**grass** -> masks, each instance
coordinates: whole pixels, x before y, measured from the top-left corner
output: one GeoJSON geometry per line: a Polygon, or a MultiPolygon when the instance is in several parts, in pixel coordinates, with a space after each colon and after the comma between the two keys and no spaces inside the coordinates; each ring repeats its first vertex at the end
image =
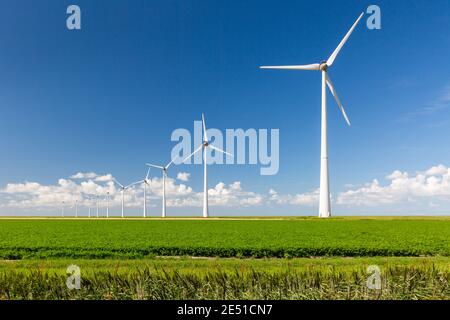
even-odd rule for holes
{"type": "Polygon", "coordinates": [[[396,218],[345,218],[323,219],[301,218],[274,220],[276,219],[249,219],[239,220],[223,219],[209,220],[193,219],[182,220],[138,219],[132,220],[108,219],[0,219],[0,258],[7,259],[46,258],[76,258],[80,259],[131,258],[139,259],[147,257],[162,256],[253,257],[289,257],[332,256],[450,256],[450,218],[396,218]]]}
{"type": "Polygon", "coordinates": [[[69,259],[0,261],[0,299],[450,299],[450,258],[445,257],[410,258],[377,258],[261,259],[204,259],[180,258],[120,260],[109,259],[101,260],[73,260],[69,259]],[[66,286],[66,267],[71,264],[77,264],[81,269],[81,290],[68,290],[66,286]],[[366,283],[368,277],[367,266],[377,264],[381,271],[381,290],[369,290],[366,283]]]}
{"type": "Polygon", "coordinates": [[[365,270],[369,265],[376,265],[381,268],[398,267],[433,267],[450,272],[450,257],[359,257],[355,258],[343,257],[297,258],[265,258],[261,259],[219,258],[171,257],[160,257],[158,258],[136,259],[46,259],[0,260],[0,273],[12,271],[18,272],[41,271],[65,275],[67,266],[74,264],[80,267],[83,273],[91,274],[97,272],[113,271],[120,274],[147,268],[163,269],[167,271],[177,271],[181,273],[193,273],[202,274],[208,271],[215,270],[232,273],[236,270],[245,271],[250,270],[273,273],[288,270],[307,270],[324,271],[332,269],[342,272],[351,272],[356,269],[360,268],[365,270]]]}
{"type": "Polygon", "coordinates": [[[244,218],[188,219],[110,219],[0,218],[0,299],[450,299],[450,218],[394,217],[335,218],[331,219],[271,217],[262,218],[244,218]],[[73,264],[81,267],[81,290],[68,290],[66,268],[73,264]],[[372,290],[367,287],[369,265],[378,265],[381,271],[381,290],[372,290]]]}

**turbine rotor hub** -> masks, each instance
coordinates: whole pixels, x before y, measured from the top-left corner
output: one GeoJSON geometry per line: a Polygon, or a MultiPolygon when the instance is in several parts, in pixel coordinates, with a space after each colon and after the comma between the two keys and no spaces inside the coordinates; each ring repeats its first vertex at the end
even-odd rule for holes
{"type": "Polygon", "coordinates": [[[327,61],[324,61],[320,64],[319,69],[322,71],[327,71],[328,67],[328,66],[326,62],[327,61]]]}

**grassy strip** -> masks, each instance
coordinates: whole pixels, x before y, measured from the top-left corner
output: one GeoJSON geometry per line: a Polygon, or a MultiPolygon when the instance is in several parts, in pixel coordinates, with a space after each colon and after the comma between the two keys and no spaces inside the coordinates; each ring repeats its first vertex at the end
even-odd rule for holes
{"type": "Polygon", "coordinates": [[[193,259],[185,258],[134,260],[38,260],[0,261],[0,299],[450,299],[450,269],[449,258],[380,258],[269,259],[193,259]],[[81,290],[67,290],[65,268],[70,264],[75,264],[81,267],[81,290]],[[382,290],[371,290],[367,288],[367,265],[377,264],[381,271],[382,290]]]}

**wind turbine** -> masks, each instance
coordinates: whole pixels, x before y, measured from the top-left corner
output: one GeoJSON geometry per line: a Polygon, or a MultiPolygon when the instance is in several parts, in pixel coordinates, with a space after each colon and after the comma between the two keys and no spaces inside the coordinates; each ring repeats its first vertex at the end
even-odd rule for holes
{"type": "Polygon", "coordinates": [[[114,178],[114,182],[120,186],[121,192],[121,199],[122,197],[121,204],[121,217],[124,218],[124,191],[129,188],[136,184],[140,183],[143,181],[138,181],[133,183],[126,186],[125,186],[120,183],[115,179],[114,178]]]}
{"type": "Polygon", "coordinates": [[[99,198],[97,193],[96,198],[96,217],[99,218],[99,198]]]}
{"type": "Polygon", "coordinates": [[[106,217],[109,218],[109,192],[107,192],[106,197],[106,217]]]}
{"type": "Polygon", "coordinates": [[[88,196],[88,217],[91,218],[91,205],[90,200],[92,199],[91,196],[88,196]]]}
{"type": "Polygon", "coordinates": [[[147,216],[147,197],[146,193],[147,185],[149,185],[149,179],[148,181],[150,170],[150,165],[149,167],[145,178],[142,182],[144,183],[144,202],[143,213],[143,217],[146,218],[147,216]]]}
{"type": "Polygon", "coordinates": [[[165,218],[166,216],[166,189],[165,187],[167,175],[167,171],[169,168],[178,157],[176,157],[170,161],[166,166],[160,166],[152,164],[147,163],[146,166],[157,168],[162,170],[163,175],[162,182],[163,180],[162,204],[162,218],[165,218]]]}
{"type": "Polygon", "coordinates": [[[310,70],[321,71],[322,77],[322,83],[321,88],[322,92],[321,111],[321,160],[320,183],[319,217],[330,217],[331,215],[330,195],[329,188],[328,157],[327,128],[326,86],[328,86],[338,105],[348,125],[350,126],[350,122],[342,104],[331,81],[327,71],[333,65],[334,61],[342,48],[364,15],[364,11],[352,26],[345,36],[331,55],[328,60],[313,64],[305,65],[277,66],[262,66],[261,69],[274,69],[297,70],[310,70]]]}
{"type": "Polygon", "coordinates": [[[202,113],[203,140],[200,146],[192,153],[183,160],[184,162],[193,156],[198,152],[203,151],[204,177],[204,183],[203,206],[203,217],[206,218],[209,216],[208,199],[208,186],[207,163],[207,156],[206,149],[209,148],[227,155],[233,157],[233,155],[223,150],[212,145],[208,138],[207,133],[204,114],[202,113]]]}
{"type": "Polygon", "coordinates": [[[76,200],[75,203],[75,217],[78,217],[78,200],[76,200]]]}
{"type": "Polygon", "coordinates": [[[62,201],[61,214],[63,218],[64,216],[64,209],[65,201],[62,201]]]}

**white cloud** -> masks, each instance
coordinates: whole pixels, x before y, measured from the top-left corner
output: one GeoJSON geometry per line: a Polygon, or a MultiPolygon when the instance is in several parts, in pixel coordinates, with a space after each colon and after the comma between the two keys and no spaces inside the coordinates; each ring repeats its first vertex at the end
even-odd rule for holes
{"type": "MultiPolygon", "coordinates": [[[[119,192],[112,181],[109,181],[99,184],[93,181],[97,179],[98,175],[79,173],[72,176],[74,180],[68,179],[59,179],[56,185],[43,185],[36,182],[14,183],[9,183],[0,192],[9,196],[7,202],[2,204],[5,207],[24,208],[38,208],[59,207],[63,201],[68,206],[72,205],[77,201],[83,205],[94,205],[96,195],[103,199],[109,192],[112,205],[120,203],[120,196],[119,192]],[[82,176],[95,178],[78,182],[74,181],[83,179],[82,176]]],[[[125,198],[130,199],[136,196],[137,191],[134,189],[130,189],[125,198]]]]}
{"type": "MultiPolygon", "coordinates": [[[[419,204],[423,207],[434,208],[440,206],[444,202],[450,203],[450,168],[441,164],[413,173],[396,170],[386,176],[384,184],[376,179],[363,185],[346,185],[345,191],[339,193],[336,200],[336,204],[346,206],[375,206],[406,203],[419,204]]],[[[100,175],[77,173],[73,179],[60,179],[54,184],[46,185],[35,182],[9,183],[1,190],[2,200],[0,206],[12,208],[30,208],[38,210],[51,207],[58,208],[63,200],[68,206],[78,201],[80,205],[95,206],[95,199],[97,195],[102,201],[109,193],[111,206],[120,206],[121,200],[121,193],[113,181],[114,177],[110,174],[100,175]],[[81,179],[81,175],[93,177],[81,179]]],[[[306,207],[317,206],[319,199],[319,190],[315,189],[308,192],[297,194],[279,194],[275,189],[271,189],[266,193],[260,193],[244,189],[240,180],[229,184],[219,182],[208,190],[209,200],[211,206],[240,208],[276,205],[306,207]]],[[[166,192],[168,205],[175,207],[201,207],[203,199],[202,188],[196,191],[190,186],[184,183],[178,183],[186,177],[188,181],[190,177],[182,172],[176,178],[166,178],[166,192]]],[[[135,185],[125,191],[126,207],[141,207],[143,203],[143,185],[135,185]]],[[[160,205],[162,196],[162,179],[158,177],[150,180],[147,190],[151,205],[160,205]]]]}
{"type": "Polygon", "coordinates": [[[269,189],[269,197],[270,195],[269,201],[276,204],[284,205],[284,204],[300,206],[312,206],[317,205],[319,199],[319,189],[304,193],[300,194],[293,195],[289,194],[283,195],[279,195],[277,191],[273,189],[269,189]]]}
{"type": "Polygon", "coordinates": [[[111,174],[105,174],[107,175],[97,176],[95,177],[95,181],[100,182],[104,182],[113,181],[114,178],[113,177],[111,174]]]}
{"type": "Polygon", "coordinates": [[[418,202],[423,200],[428,201],[432,199],[450,201],[450,168],[443,165],[439,165],[430,168],[424,171],[411,174],[397,170],[385,178],[389,182],[384,186],[376,179],[362,187],[356,189],[343,192],[338,195],[337,204],[350,205],[364,205],[371,206],[383,204],[391,204],[405,202],[418,202]]]}
{"type": "MultiPolygon", "coordinates": [[[[73,205],[77,200],[80,205],[95,206],[97,196],[103,202],[108,193],[111,206],[119,206],[121,202],[121,193],[113,181],[114,177],[110,174],[102,175],[78,173],[72,176],[74,180],[68,179],[59,179],[56,185],[44,185],[36,182],[14,183],[9,183],[0,192],[8,196],[2,207],[21,208],[39,208],[60,207],[63,201],[68,205],[73,205]],[[83,180],[82,176],[90,177],[83,180]]],[[[243,190],[239,181],[228,185],[219,183],[208,191],[210,205],[227,207],[238,206],[252,206],[261,204],[264,200],[264,196],[248,191],[243,190]]],[[[172,178],[166,178],[166,194],[168,206],[181,207],[185,206],[192,207],[202,207],[203,191],[195,192],[189,185],[178,183],[172,178]]],[[[135,185],[125,191],[126,207],[137,207],[143,205],[143,190],[142,185],[135,185]]],[[[160,203],[162,195],[162,178],[149,179],[149,184],[147,188],[147,194],[152,203],[160,203]]],[[[189,178],[189,174],[182,173],[176,177],[180,180],[189,178]]]]}
{"type": "Polygon", "coordinates": [[[85,173],[79,172],[69,178],[74,179],[92,179],[97,177],[97,174],[93,172],[91,172],[85,173]]]}
{"type": "Polygon", "coordinates": [[[441,165],[436,166],[432,167],[424,172],[425,175],[429,176],[440,175],[446,175],[444,174],[448,173],[448,168],[441,164],[441,165]]]}
{"type": "Polygon", "coordinates": [[[190,173],[183,172],[179,172],[177,175],[177,179],[181,181],[187,182],[189,180],[190,174],[190,173]]]}
{"type": "Polygon", "coordinates": [[[240,181],[236,181],[228,185],[228,186],[221,182],[219,183],[213,188],[208,191],[209,200],[212,205],[232,207],[237,207],[244,206],[242,207],[262,205],[264,198],[262,195],[250,191],[246,191],[242,189],[240,181]]]}

